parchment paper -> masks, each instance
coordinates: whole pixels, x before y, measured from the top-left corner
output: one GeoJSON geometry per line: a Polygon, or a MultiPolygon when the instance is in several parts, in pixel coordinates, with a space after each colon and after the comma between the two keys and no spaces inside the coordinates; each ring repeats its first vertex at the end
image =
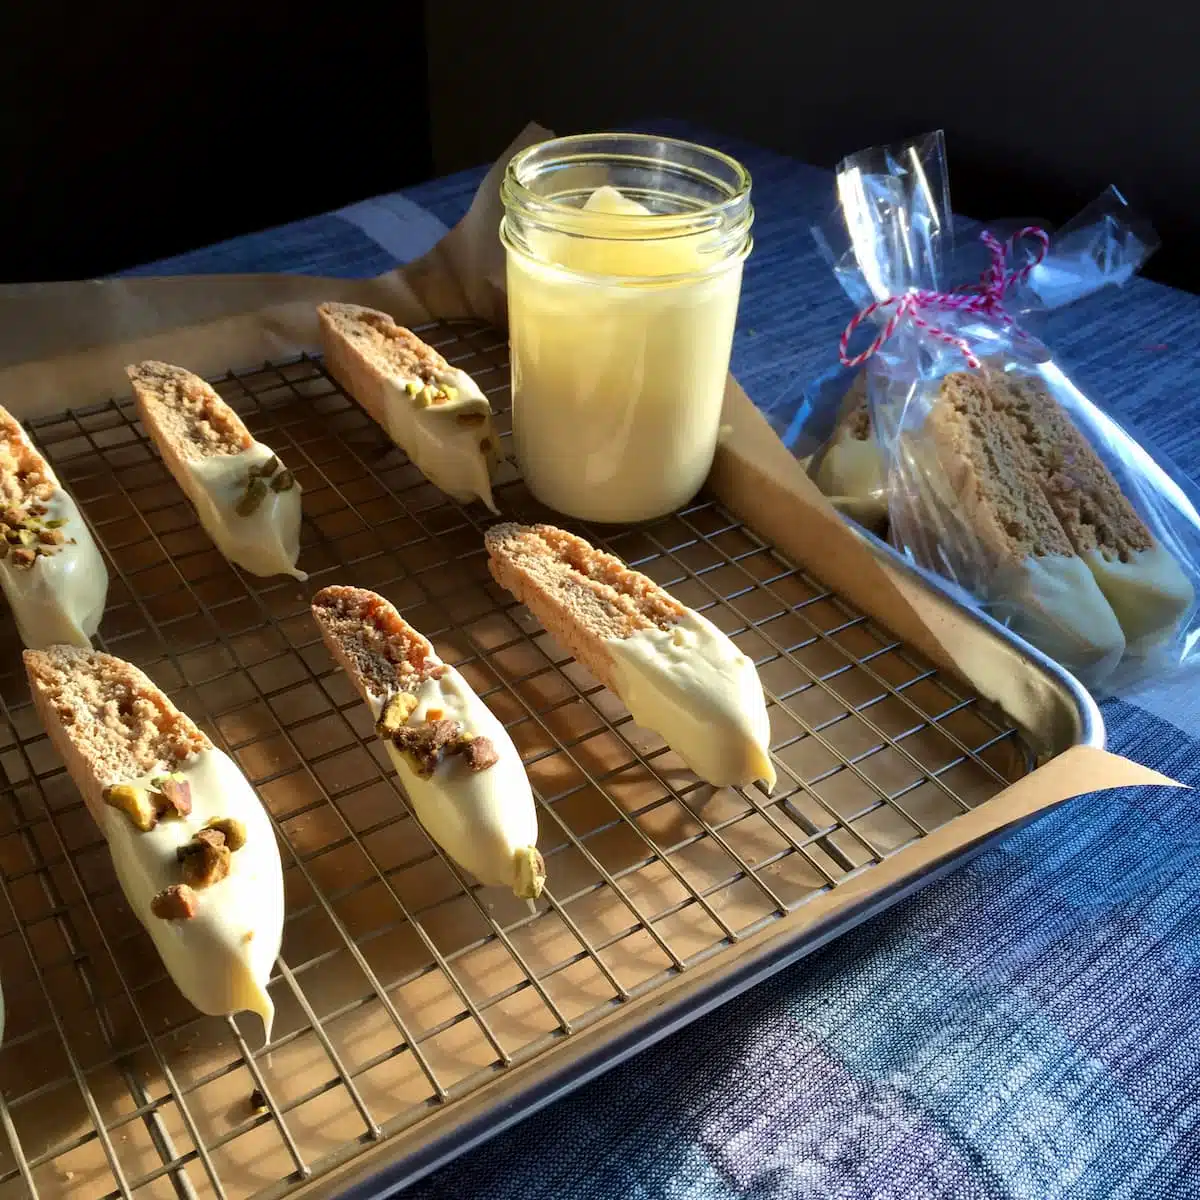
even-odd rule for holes
{"type": "MultiPolygon", "coordinates": [[[[380,307],[408,325],[440,318],[476,317],[504,327],[504,253],[497,234],[501,211],[499,187],[505,165],[514,151],[550,135],[548,131],[530,124],[497,161],[485,179],[464,219],[422,259],[368,281],[275,275],[124,279],[0,287],[0,401],[19,417],[37,416],[110,398],[127,390],[124,364],[144,358],[160,358],[212,375],[317,348],[316,303],[334,298],[380,307]]],[[[727,386],[724,418],[730,429],[718,453],[711,484],[751,526],[803,566],[941,665],[951,667],[989,698],[998,698],[963,649],[979,639],[968,636],[969,619],[946,604],[932,603],[924,591],[877,559],[853,533],[813,485],[731,375],[727,386]]],[[[1107,753],[1075,748],[1012,786],[991,802],[1017,814],[1106,787],[1142,783],[1174,783],[1162,775],[1107,753]]]]}

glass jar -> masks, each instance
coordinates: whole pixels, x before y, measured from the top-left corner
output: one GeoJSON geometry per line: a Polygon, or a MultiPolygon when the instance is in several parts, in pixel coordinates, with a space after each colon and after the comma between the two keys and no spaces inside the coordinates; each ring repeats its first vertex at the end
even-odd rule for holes
{"type": "Polygon", "coordinates": [[[715,150],[673,139],[636,134],[596,134],[553,139],[522,151],[509,162],[501,190],[505,211],[500,230],[506,253],[515,451],[527,484],[536,498],[565,515],[597,522],[635,522],[659,517],[687,503],[703,485],[714,458],[745,257],[751,250],[750,175],[737,161],[715,150]]]}

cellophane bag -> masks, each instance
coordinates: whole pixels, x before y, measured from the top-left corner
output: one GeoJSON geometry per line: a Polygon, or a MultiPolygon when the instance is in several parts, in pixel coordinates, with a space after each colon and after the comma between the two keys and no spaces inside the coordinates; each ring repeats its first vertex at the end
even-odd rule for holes
{"type": "Polygon", "coordinates": [[[1198,656],[1196,585],[1200,555],[1200,494],[1190,480],[1108,415],[1102,397],[1083,395],[1034,332],[1038,314],[1129,278],[1156,246],[1153,231],[1135,218],[1113,188],[1051,238],[1038,226],[986,230],[955,247],[943,138],[933,133],[901,146],[868,150],[844,160],[837,171],[837,217],[816,234],[842,286],[859,310],[839,345],[842,368],[818,380],[799,400],[773,412],[777,430],[804,457],[816,482],[846,514],[881,533],[914,563],[943,577],[959,593],[1071,670],[1093,690],[1112,693],[1185,666],[1198,656]]]}

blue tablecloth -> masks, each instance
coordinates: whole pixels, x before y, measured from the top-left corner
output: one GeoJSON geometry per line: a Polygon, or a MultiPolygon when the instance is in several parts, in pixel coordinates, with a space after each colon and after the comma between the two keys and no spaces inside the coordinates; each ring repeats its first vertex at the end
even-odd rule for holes
{"type": "MultiPolygon", "coordinates": [[[[407,1195],[450,1200],[607,1200],[678,1197],[927,1198],[1200,1197],[1200,808],[1193,793],[1155,788],[1108,793],[1072,803],[896,908],[415,1186],[407,1195]]],[[[830,202],[831,175],[747,144],[656,121],[659,130],[697,135],[742,158],[755,177],[756,249],[747,267],[732,368],[753,399],[767,405],[790,383],[829,369],[848,306],[806,232],[830,202]]],[[[1051,316],[1046,336],[1085,391],[1093,390],[1194,477],[1200,476],[1200,298],[1138,280],[1051,316]]],[[[463,214],[483,172],[469,171],[343,210],[140,268],[138,274],[269,270],[368,277],[422,252],[463,214]]],[[[1200,688],[1181,682],[1103,706],[1111,747],[1192,785],[1200,778],[1200,688]]]]}

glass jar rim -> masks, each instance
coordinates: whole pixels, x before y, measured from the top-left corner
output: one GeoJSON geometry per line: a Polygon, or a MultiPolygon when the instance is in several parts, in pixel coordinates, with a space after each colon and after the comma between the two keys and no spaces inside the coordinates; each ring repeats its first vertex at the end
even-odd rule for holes
{"type": "Polygon", "coordinates": [[[749,171],[738,160],[720,150],[683,139],[659,135],[630,132],[607,132],[557,137],[536,143],[517,152],[508,162],[500,188],[504,208],[519,210],[522,217],[545,229],[585,237],[602,224],[604,240],[637,240],[692,236],[732,221],[733,233],[749,229],[754,216],[748,200],[752,183],[749,171]],[[593,213],[538,194],[526,184],[523,170],[534,157],[544,156],[554,166],[591,159],[633,163],[670,161],[661,153],[605,152],[604,145],[643,144],[650,148],[669,148],[678,151],[676,165],[682,170],[728,192],[719,199],[700,203],[685,213],[593,213]],[[684,161],[688,156],[707,161],[726,170],[732,179],[728,183],[694,166],[685,168],[684,161]]]}

